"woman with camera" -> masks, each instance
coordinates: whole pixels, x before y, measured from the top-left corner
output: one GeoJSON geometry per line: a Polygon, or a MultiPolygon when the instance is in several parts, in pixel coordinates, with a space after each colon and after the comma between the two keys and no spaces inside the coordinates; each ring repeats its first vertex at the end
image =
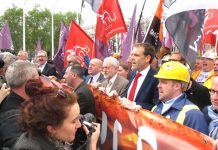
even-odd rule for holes
{"type": "MultiPolygon", "coordinates": [[[[19,118],[19,123],[22,128],[25,132],[19,137],[14,147],[14,150],[28,149],[29,150],[66,150],[71,149],[72,141],[74,140],[77,129],[81,127],[80,118],[80,110],[78,105],[77,100],[76,94],[63,89],[52,88],[43,86],[42,80],[36,79],[30,79],[26,84],[26,92],[30,97],[29,101],[24,102],[23,106],[21,108],[21,114],[19,118]]],[[[90,143],[88,149],[95,150],[100,132],[100,124],[93,123],[95,130],[92,134],[90,138],[90,143]]],[[[86,127],[85,129],[88,135],[88,131],[86,127]]]]}

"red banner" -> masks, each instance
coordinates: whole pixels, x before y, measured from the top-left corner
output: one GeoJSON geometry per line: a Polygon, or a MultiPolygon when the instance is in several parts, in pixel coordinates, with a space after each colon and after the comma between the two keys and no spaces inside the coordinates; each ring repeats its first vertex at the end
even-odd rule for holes
{"type": "Polygon", "coordinates": [[[107,150],[115,149],[136,150],[158,150],[170,150],[175,149],[180,150],[198,150],[202,149],[207,150],[211,150],[213,145],[214,140],[206,135],[203,134],[188,127],[184,126],[162,116],[147,110],[141,110],[137,113],[123,108],[119,105],[119,100],[111,98],[94,88],[93,92],[96,100],[97,117],[102,121],[102,127],[100,141],[102,149],[107,150]]]}
{"type": "Polygon", "coordinates": [[[66,48],[64,58],[64,64],[65,68],[67,66],[67,62],[66,60],[67,56],[71,53],[75,53],[76,56],[78,61],[80,62],[81,66],[85,67],[84,58],[84,54],[82,50],[83,49],[85,49],[87,52],[91,60],[94,56],[94,41],[81,29],[79,25],[77,25],[75,21],[72,21],[71,24],[69,33],[66,45],[66,48]]]}
{"type": "Polygon", "coordinates": [[[95,35],[97,39],[104,43],[106,43],[108,39],[118,33],[128,32],[127,31],[127,30],[122,13],[118,0],[103,0],[103,1],[98,10],[97,17],[96,33],[95,35]]]}

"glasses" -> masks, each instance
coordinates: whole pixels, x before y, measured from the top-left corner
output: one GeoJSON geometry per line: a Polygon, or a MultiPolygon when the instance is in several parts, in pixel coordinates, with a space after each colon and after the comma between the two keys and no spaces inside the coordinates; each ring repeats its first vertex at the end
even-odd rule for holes
{"type": "Polygon", "coordinates": [[[218,91],[217,91],[213,89],[209,89],[210,94],[214,95],[216,93],[218,96],[218,91]]]}
{"type": "Polygon", "coordinates": [[[58,89],[56,97],[59,96],[61,96],[63,98],[67,98],[67,96],[66,92],[62,89],[58,89]]]}
{"type": "Polygon", "coordinates": [[[175,61],[180,62],[182,60],[170,59],[168,60],[171,61],[175,61]]]}
{"type": "Polygon", "coordinates": [[[47,56],[37,56],[38,58],[45,57],[47,56]]]}

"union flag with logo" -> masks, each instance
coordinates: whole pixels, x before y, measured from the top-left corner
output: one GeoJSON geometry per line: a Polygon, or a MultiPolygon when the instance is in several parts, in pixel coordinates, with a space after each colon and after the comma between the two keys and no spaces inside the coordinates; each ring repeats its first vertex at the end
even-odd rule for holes
{"type": "MultiPolygon", "coordinates": [[[[216,43],[218,31],[218,21],[217,23],[218,15],[218,10],[216,9],[210,9],[208,10],[207,10],[205,15],[206,17],[205,16],[205,21],[203,31],[203,37],[201,43],[201,50],[205,49],[204,48],[204,44],[208,44],[207,43],[212,45],[212,46],[216,47],[216,43]]],[[[217,48],[216,52],[218,50],[217,48]]]]}
{"type": "Polygon", "coordinates": [[[118,0],[103,0],[103,1],[98,10],[97,15],[97,21],[95,37],[99,40],[104,43],[106,43],[108,39],[109,39],[116,34],[119,33],[127,32],[126,24],[125,23],[120,6],[118,0]]]}
{"type": "Polygon", "coordinates": [[[67,63],[66,59],[67,57],[70,53],[74,53],[76,55],[77,59],[80,63],[82,67],[85,67],[84,58],[84,54],[83,50],[85,50],[87,53],[90,59],[92,59],[94,56],[94,41],[87,35],[85,31],[83,31],[81,27],[78,25],[77,25],[75,21],[72,21],[70,27],[69,33],[67,41],[66,46],[64,57],[64,66],[67,67],[67,63]]]}

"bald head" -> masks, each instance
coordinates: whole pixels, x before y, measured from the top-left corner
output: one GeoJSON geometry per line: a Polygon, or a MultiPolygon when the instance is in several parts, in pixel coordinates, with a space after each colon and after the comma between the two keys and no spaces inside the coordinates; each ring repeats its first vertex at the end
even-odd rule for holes
{"type": "Polygon", "coordinates": [[[22,50],[18,52],[17,56],[19,60],[26,60],[24,61],[28,60],[28,53],[26,51],[22,51],[22,50]]]}
{"type": "Polygon", "coordinates": [[[210,92],[211,103],[216,110],[218,111],[218,77],[217,76],[212,79],[212,83],[211,87],[210,92]]]}
{"type": "Polygon", "coordinates": [[[212,83],[211,88],[216,86],[217,84],[217,91],[218,89],[218,76],[216,76],[212,79],[212,83]]]}
{"type": "Polygon", "coordinates": [[[95,75],[102,71],[102,67],[103,63],[100,59],[94,58],[90,61],[90,62],[88,70],[88,73],[91,75],[95,75]]]}

